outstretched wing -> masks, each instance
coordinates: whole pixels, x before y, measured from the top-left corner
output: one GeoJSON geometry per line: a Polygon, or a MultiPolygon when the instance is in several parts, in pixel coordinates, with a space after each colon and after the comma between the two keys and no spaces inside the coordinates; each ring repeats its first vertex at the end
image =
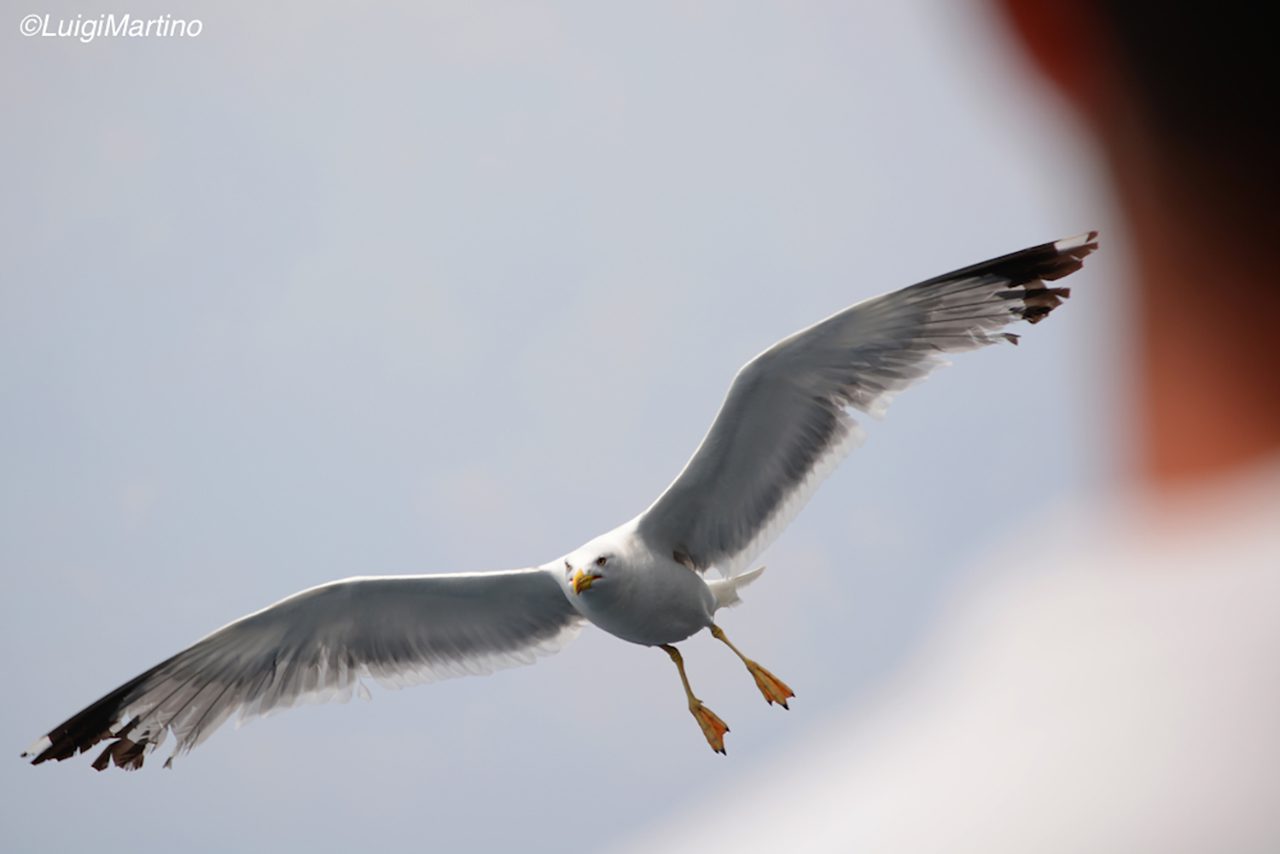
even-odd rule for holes
{"type": "Polygon", "coordinates": [[[110,742],[92,766],[101,771],[112,763],[127,770],[141,767],[145,758],[170,732],[176,740],[174,755],[194,748],[237,710],[242,719],[299,703],[348,699],[364,675],[394,686],[532,663],[536,657],[557,651],[574,636],[582,623],[554,576],[542,569],[505,572],[346,579],[306,590],[227,625],[113,691],[49,732],[24,753],[34,764],[67,758],[105,740],[110,742]]]}
{"type": "Polygon", "coordinates": [[[1067,289],[1044,286],[1081,268],[1083,259],[1096,248],[1096,231],[1078,237],[1041,245],[949,273],[860,303],[775,344],[741,369],[708,433],[680,475],[636,521],[637,530],[653,550],[672,555],[700,571],[714,565],[727,576],[739,572],[787,525],[817,486],[861,437],[849,408],[878,416],[896,394],[944,362],[942,354],[972,349],[1000,341],[1017,342],[1017,336],[1000,330],[1019,319],[1037,323],[1070,294],[1067,289]]]}

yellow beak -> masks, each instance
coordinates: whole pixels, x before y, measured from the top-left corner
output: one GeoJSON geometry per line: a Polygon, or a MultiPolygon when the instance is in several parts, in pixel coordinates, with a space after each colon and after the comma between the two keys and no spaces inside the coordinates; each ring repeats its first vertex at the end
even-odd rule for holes
{"type": "Polygon", "coordinates": [[[603,577],[598,574],[589,574],[579,568],[572,578],[571,585],[574,593],[579,595],[584,591],[590,588],[596,579],[603,577]]]}

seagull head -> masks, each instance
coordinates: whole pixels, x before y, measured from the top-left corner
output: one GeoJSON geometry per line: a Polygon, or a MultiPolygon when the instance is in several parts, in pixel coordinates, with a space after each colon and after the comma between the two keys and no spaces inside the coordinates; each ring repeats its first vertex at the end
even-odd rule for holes
{"type": "Polygon", "coordinates": [[[589,589],[598,581],[604,578],[610,555],[600,554],[583,560],[576,561],[572,558],[565,560],[565,567],[566,579],[570,590],[576,595],[580,595],[589,589]]]}

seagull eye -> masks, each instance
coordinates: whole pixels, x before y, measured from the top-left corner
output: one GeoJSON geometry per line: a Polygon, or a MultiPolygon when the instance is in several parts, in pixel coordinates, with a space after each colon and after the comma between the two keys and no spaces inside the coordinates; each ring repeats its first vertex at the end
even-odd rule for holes
{"type": "Polygon", "coordinates": [[[605,566],[607,561],[607,557],[603,556],[599,556],[595,562],[596,566],[601,567],[605,566]]]}
{"type": "Polygon", "coordinates": [[[564,563],[566,571],[572,571],[572,567],[569,561],[565,559],[564,563]]]}

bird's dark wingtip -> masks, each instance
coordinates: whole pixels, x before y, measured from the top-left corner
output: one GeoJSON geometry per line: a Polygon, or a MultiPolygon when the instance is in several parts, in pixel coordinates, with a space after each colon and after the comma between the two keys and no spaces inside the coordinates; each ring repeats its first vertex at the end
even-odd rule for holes
{"type": "Polygon", "coordinates": [[[106,695],[51,730],[24,752],[24,758],[32,756],[31,765],[37,765],[50,760],[61,761],[88,750],[105,739],[112,742],[93,764],[99,771],[106,767],[105,761],[114,760],[119,767],[131,769],[140,767],[150,741],[144,738],[134,741],[126,737],[139,722],[137,717],[122,726],[121,721],[136,689],[162,665],[158,665],[106,695]]]}

